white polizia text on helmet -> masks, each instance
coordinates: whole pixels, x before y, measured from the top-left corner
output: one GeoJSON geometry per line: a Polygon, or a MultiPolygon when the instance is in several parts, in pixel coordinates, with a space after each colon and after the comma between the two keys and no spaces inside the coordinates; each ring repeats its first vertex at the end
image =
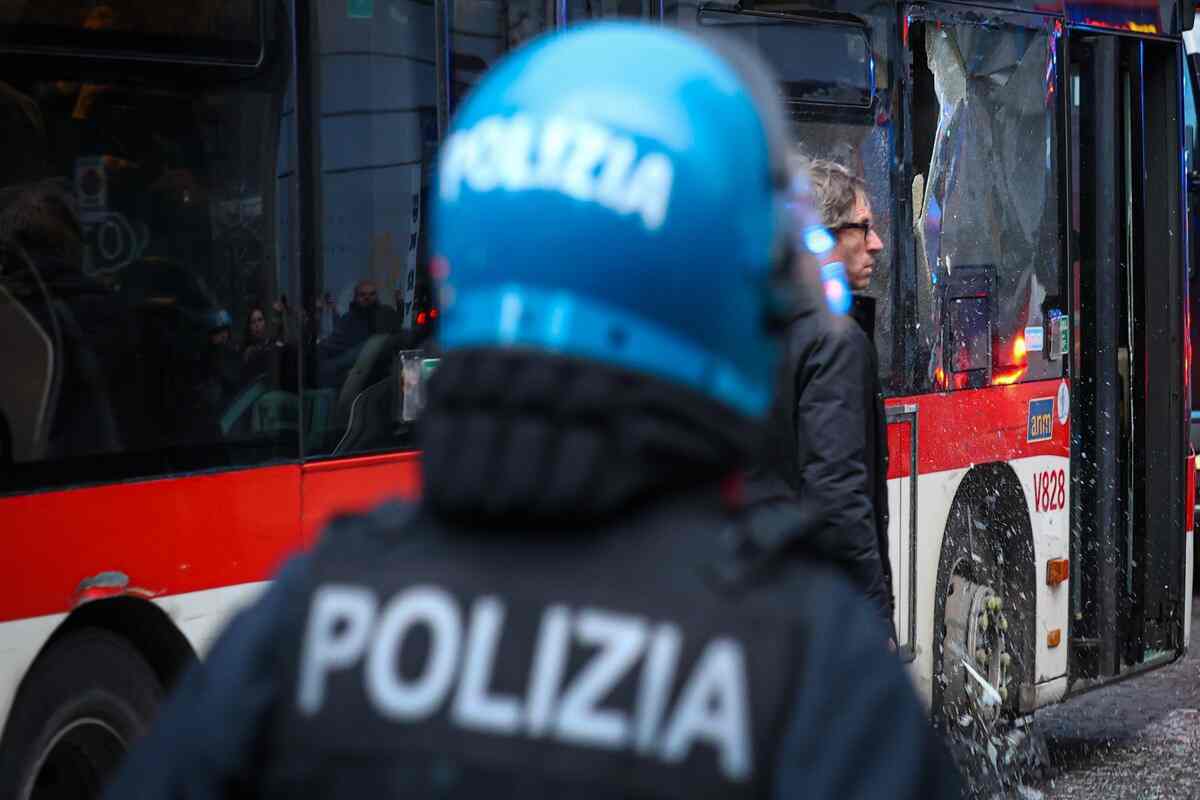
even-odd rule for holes
{"type": "Polygon", "coordinates": [[[311,605],[303,649],[296,704],[303,715],[316,716],[325,707],[329,675],[347,669],[361,674],[363,693],[376,715],[395,722],[412,723],[430,718],[448,706],[449,721],[461,728],[494,735],[553,739],[565,744],[616,751],[625,750],[670,764],[683,762],[697,743],[716,751],[718,771],[731,781],[748,781],[753,775],[749,697],[743,644],[733,638],[715,637],[706,643],[675,695],[683,637],[680,627],[670,622],[652,624],[641,617],[593,608],[573,610],[563,605],[545,606],[529,663],[527,684],[522,695],[500,693],[491,687],[497,651],[504,634],[506,603],[495,595],[474,599],[465,615],[455,596],[435,585],[419,585],[398,592],[381,605],[375,591],[364,587],[336,583],[318,588],[311,605]],[[398,672],[399,653],[412,634],[424,630],[429,647],[419,674],[409,677],[398,672]],[[631,708],[622,708],[608,696],[627,676],[635,676],[636,690],[631,708]],[[589,660],[568,679],[566,666],[578,651],[589,652],[589,660]]]}
{"type": "Polygon", "coordinates": [[[634,140],[593,122],[555,116],[543,121],[527,114],[517,114],[507,117],[495,115],[484,118],[470,128],[455,132],[447,141],[440,159],[439,193],[444,202],[456,201],[464,184],[474,192],[544,190],[557,191],[582,202],[593,202],[621,215],[638,214],[646,229],[656,231],[664,222],[673,185],[674,169],[670,158],[656,151],[639,155],[634,140]]]}

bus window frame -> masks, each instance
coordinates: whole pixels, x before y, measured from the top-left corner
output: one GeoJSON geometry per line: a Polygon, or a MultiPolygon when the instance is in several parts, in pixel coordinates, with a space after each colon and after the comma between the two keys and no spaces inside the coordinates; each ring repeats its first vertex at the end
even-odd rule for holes
{"type": "MultiPolygon", "coordinates": [[[[191,67],[245,76],[261,70],[268,60],[271,21],[287,15],[276,10],[284,4],[281,0],[245,0],[248,6],[256,8],[257,52],[253,59],[233,59],[212,55],[200,55],[172,52],[164,48],[162,53],[150,48],[142,50],[137,47],[91,47],[87,45],[72,47],[57,43],[44,43],[9,45],[3,40],[6,29],[19,28],[20,25],[0,26],[0,56],[64,58],[89,62],[95,65],[106,64],[114,67],[128,69],[130,64],[147,64],[160,65],[170,68],[191,67]]],[[[175,38],[168,34],[159,33],[140,35],[135,33],[121,36],[117,41],[151,40],[157,42],[175,38]]],[[[81,30],[77,32],[83,40],[89,37],[81,30]]],[[[220,40],[200,40],[213,42],[214,49],[220,40]]]]}
{"type": "Polygon", "coordinates": [[[861,104],[834,100],[825,101],[808,98],[787,98],[785,102],[790,115],[797,118],[816,117],[833,120],[843,116],[850,122],[860,121],[864,115],[869,117],[876,109],[878,102],[877,66],[872,45],[872,30],[869,22],[861,17],[847,12],[810,10],[776,11],[746,9],[717,2],[702,2],[696,8],[696,25],[699,30],[720,32],[723,26],[721,22],[705,22],[705,15],[756,18],[775,22],[780,25],[843,27],[855,30],[862,37],[865,51],[868,55],[867,72],[867,101],[861,104]]]}

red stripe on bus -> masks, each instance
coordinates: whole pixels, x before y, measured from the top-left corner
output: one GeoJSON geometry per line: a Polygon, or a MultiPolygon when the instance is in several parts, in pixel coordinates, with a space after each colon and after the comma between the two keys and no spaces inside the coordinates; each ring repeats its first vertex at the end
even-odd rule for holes
{"type": "Polygon", "coordinates": [[[304,464],[302,479],[302,532],[305,545],[310,544],[334,513],[364,511],[389,499],[416,499],[420,489],[419,452],[410,451],[304,464]]]}
{"type": "MultiPolygon", "coordinates": [[[[891,399],[886,402],[889,408],[917,407],[918,473],[923,474],[966,468],[976,464],[1036,456],[1069,457],[1069,422],[1060,424],[1058,395],[1062,380],[1053,380],[891,399]],[[1047,439],[1029,442],[1030,401],[1051,400],[1052,426],[1047,439]]],[[[908,450],[900,449],[901,459],[897,459],[895,449],[890,453],[889,478],[904,477],[910,472],[908,450]]],[[[911,437],[908,423],[893,423],[889,428],[889,449],[895,448],[898,439],[911,437]]]]}
{"type": "Polygon", "coordinates": [[[106,572],[124,573],[128,588],[141,596],[173,595],[268,579],[286,558],[305,546],[335,512],[361,510],[391,496],[413,497],[419,485],[419,466],[415,453],[397,453],[302,466],[295,464],[46,492],[0,499],[0,518],[4,535],[5,592],[0,593],[0,622],[69,611],[84,581],[106,572]]]}

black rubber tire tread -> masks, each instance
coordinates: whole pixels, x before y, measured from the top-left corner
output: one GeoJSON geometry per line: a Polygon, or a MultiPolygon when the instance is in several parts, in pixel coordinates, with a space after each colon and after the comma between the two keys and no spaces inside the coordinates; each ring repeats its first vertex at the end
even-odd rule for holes
{"type": "MultiPolygon", "coordinates": [[[[934,612],[932,715],[947,736],[946,741],[963,775],[966,798],[988,798],[1001,795],[1033,765],[1025,763],[1038,758],[1034,752],[1005,752],[1013,744],[1004,736],[998,746],[998,762],[1015,761],[1016,766],[993,769],[982,754],[988,742],[978,736],[977,726],[964,736],[954,719],[946,719],[942,686],[939,679],[946,655],[944,645],[946,599],[952,570],[957,561],[967,568],[961,572],[976,583],[990,585],[1001,591],[1005,599],[1010,623],[1009,648],[1016,655],[1010,668],[1010,696],[1004,711],[1005,718],[1010,721],[1017,708],[1017,688],[1021,685],[1026,664],[1023,656],[1024,629],[1032,618],[1013,606],[1021,590],[1019,578],[1006,577],[1003,567],[1004,559],[997,539],[1011,522],[1006,516],[1026,512],[999,502],[999,494],[986,488],[987,482],[974,481],[962,487],[951,509],[939,564],[934,612]]],[[[1006,730],[1008,723],[1002,720],[997,726],[998,731],[1006,730]]],[[[1024,737],[1031,747],[1036,743],[1029,737],[1024,737]]]]}
{"type": "Polygon", "coordinates": [[[124,638],[102,628],[89,627],[70,633],[54,643],[36,659],[15,700],[0,746],[0,800],[27,800],[27,791],[35,764],[53,738],[71,722],[85,716],[102,719],[129,744],[145,733],[163,697],[163,688],[157,675],[135,647],[124,638]]]}

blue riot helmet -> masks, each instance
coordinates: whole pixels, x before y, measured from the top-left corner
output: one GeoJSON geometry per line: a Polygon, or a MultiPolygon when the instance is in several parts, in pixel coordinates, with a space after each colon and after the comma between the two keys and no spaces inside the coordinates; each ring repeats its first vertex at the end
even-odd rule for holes
{"type": "Polygon", "coordinates": [[[728,42],[714,43],[678,30],[629,22],[597,22],[541,37],[510,54],[488,73],[458,111],[440,155],[434,215],[435,278],[441,282],[441,349],[513,348],[591,360],[683,385],[753,420],[765,417],[771,402],[778,349],[773,329],[794,315],[794,291],[784,285],[794,243],[788,210],[787,126],[776,83],[756,57],[728,42]]]}

